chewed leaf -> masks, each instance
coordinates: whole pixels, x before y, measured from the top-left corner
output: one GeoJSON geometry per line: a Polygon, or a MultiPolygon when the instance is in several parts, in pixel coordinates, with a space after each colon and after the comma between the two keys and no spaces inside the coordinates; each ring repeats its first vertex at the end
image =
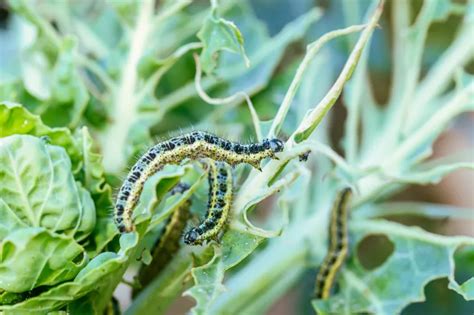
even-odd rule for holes
{"type": "Polygon", "coordinates": [[[474,239],[466,237],[449,237],[433,234],[416,227],[407,227],[400,224],[382,220],[359,220],[350,224],[352,238],[351,247],[352,258],[341,274],[340,292],[326,301],[313,301],[314,308],[322,312],[337,313],[349,312],[353,313],[366,312],[378,314],[399,314],[403,308],[411,303],[424,300],[423,290],[425,285],[432,280],[444,277],[448,277],[451,289],[460,287],[454,280],[454,252],[461,246],[474,244],[474,239]],[[365,237],[372,234],[385,234],[394,245],[394,251],[383,264],[372,270],[366,270],[354,256],[357,251],[357,245],[365,237]],[[403,275],[403,281],[399,280],[403,275]]]}
{"type": "Polygon", "coordinates": [[[245,53],[242,34],[235,24],[217,16],[217,14],[214,10],[205,21],[203,26],[196,36],[203,42],[204,47],[200,56],[200,60],[204,71],[209,74],[214,70],[217,64],[217,60],[219,51],[229,51],[235,53],[241,54],[247,67],[249,66],[249,60],[245,53]]]}
{"type": "Polygon", "coordinates": [[[20,104],[8,102],[0,102],[0,138],[16,134],[27,134],[39,137],[46,136],[49,143],[63,147],[67,152],[72,162],[74,173],[77,171],[80,166],[81,161],[80,150],[79,146],[73,137],[69,129],[65,128],[51,128],[44,124],[40,117],[32,114],[20,104]]]}
{"type": "Polygon", "coordinates": [[[196,315],[201,315],[209,314],[209,307],[211,304],[220,293],[224,291],[224,288],[222,284],[224,277],[224,264],[222,258],[222,252],[218,247],[214,247],[214,258],[205,265],[199,267],[193,268],[191,272],[195,282],[195,286],[190,289],[183,294],[191,296],[196,300],[197,304],[191,311],[191,314],[196,315]]]}
{"type": "Polygon", "coordinates": [[[8,217],[11,222],[17,222],[12,226],[8,226],[9,232],[20,224],[32,227],[43,227],[53,232],[60,232],[70,236],[75,236],[80,230],[80,237],[88,236],[95,224],[95,208],[89,193],[76,183],[71,171],[71,163],[68,156],[63,148],[46,144],[43,140],[27,135],[15,135],[0,139],[0,196],[2,216],[8,217]]]}
{"type": "Polygon", "coordinates": [[[17,229],[8,235],[2,242],[0,248],[0,288],[10,292],[24,292],[43,285],[53,285],[74,278],[87,261],[84,249],[71,238],[53,233],[43,228],[31,228],[30,227],[17,229]]]}
{"type": "Polygon", "coordinates": [[[295,171],[276,181],[270,187],[266,187],[257,192],[254,190],[254,197],[246,203],[244,207],[240,209],[236,209],[235,211],[242,214],[243,223],[237,221],[233,226],[235,229],[250,233],[260,237],[266,238],[275,237],[281,234],[281,228],[277,230],[273,231],[268,231],[260,228],[252,224],[248,218],[248,211],[254,207],[258,203],[272,195],[281,190],[285,187],[293,183],[299,175],[299,171],[295,171]]]}

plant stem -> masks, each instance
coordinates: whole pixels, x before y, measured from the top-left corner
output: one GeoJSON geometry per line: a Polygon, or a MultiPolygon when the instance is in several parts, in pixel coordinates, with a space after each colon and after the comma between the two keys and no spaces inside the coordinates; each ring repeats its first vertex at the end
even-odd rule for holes
{"type": "Polygon", "coordinates": [[[114,82],[107,73],[107,72],[103,69],[94,61],[81,54],[77,54],[77,61],[99,78],[103,84],[104,84],[108,91],[109,92],[113,93],[115,89],[115,84],[114,82]]]}
{"type": "Polygon", "coordinates": [[[378,21],[382,13],[384,1],[380,1],[378,6],[375,11],[365,29],[362,33],[356,45],[351,53],[338,78],[330,90],[312,111],[305,117],[291,137],[290,139],[298,143],[308,138],[316,128],[329,110],[334,104],[341,93],[344,85],[350,77],[357,64],[362,52],[378,21]]]}
{"type": "Polygon", "coordinates": [[[317,40],[307,46],[307,52],[299,66],[287,92],[281,105],[275,117],[267,137],[270,138],[274,137],[280,130],[294,98],[303,78],[303,76],[310,63],[322,47],[329,41],[337,37],[360,31],[366,27],[366,25],[356,25],[333,31],[325,34],[317,40]]]}
{"type": "Polygon", "coordinates": [[[100,138],[102,145],[104,158],[103,163],[107,171],[113,173],[117,173],[121,171],[126,163],[126,157],[125,150],[127,142],[127,138],[132,124],[135,120],[137,113],[137,108],[138,104],[135,97],[135,92],[138,84],[137,67],[140,58],[143,54],[150,34],[151,22],[153,16],[154,0],[142,0],[140,8],[136,26],[130,36],[131,40],[129,53],[122,71],[120,82],[114,97],[114,105],[110,113],[112,120],[100,138]]]}
{"type": "Polygon", "coordinates": [[[437,62],[430,70],[423,81],[421,82],[413,100],[412,104],[416,104],[418,110],[422,112],[431,101],[435,97],[445,89],[451,80],[455,71],[468,62],[474,54],[474,42],[471,38],[474,27],[474,21],[465,18],[465,22],[460,32],[455,41],[440,58],[437,62]]]}
{"type": "Polygon", "coordinates": [[[442,131],[444,126],[456,116],[467,109],[465,106],[468,102],[474,98],[474,83],[470,83],[469,85],[455,95],[453,99],[439,110],[422,126],[408,138],[396,147],[399,148],[392,153],[388,159],[387,158],[381,167],[387,171],[395,169],[400,169],[403,161],[408,159],[409,155],[420,149],[427,140],[437,136],[442,131]]]}

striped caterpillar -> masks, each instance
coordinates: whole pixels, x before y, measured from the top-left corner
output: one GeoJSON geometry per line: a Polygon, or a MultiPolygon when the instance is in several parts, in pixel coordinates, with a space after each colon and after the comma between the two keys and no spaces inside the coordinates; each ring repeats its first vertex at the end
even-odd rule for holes
{"type": "MultiPolygon", "coordinates": [[[[142,287],[146,287],[171,260],[180,247],[180,239],[190,215],[191,200],[186,200],[186,202],[176,209],[167,221],[161,235],[156,241],[151,254],[153,263],[147,266],[142,266],[138,274],[138,280],[142,287]]],[[[189,185],[182,183],[178,183],[170,192],[171,195],[182,194],[190,188],[189,185]]]]}
{"type": "Polygon", "coordinates": [[[315,291],[315,295],[317,299],[326,299],[328,298],[336,276],[338,271],[346,259],[348,252],[348,229],[347,225],[348,215],[348,208],[352,193],[351,189],[345,188],[337,196],[332,209],[329,230],[329,239],[328,252],[323,261],[316,278],[315,291]]]}
{"type": "Polygon", "coordinates": [[[232,170],[229,164],[221,161],[215,161],[211,160],[208,162],[209,172],[208,180],[209,182],[209,198],[207,212],[204,220],[196,227],[191,228],[184,236],[184,242],[189,245],[201,245],[205,240],[215,239],[226,224],[232,204],[233,182],[232,170]]]}
{"type": "Polygon", "coordinates": [[[259,143],[243,144],[232,142],[208,133],[200,131],[195,131],[168,140],[157,144],[148,150],[135,164],[130,171],[118,193],[114,213],[116,225],[121,233],[134,231],[134,226],[132,220],[132,213],[142,191],[145,182],[148,178],[161,169],[167,164],[179,164],[185,159],[210,158],[217,161],[224,161],[231,165],[243,163],[249,164],[260,170],[260,162],[266,157],[275,158],[275,153],[283,151],[283,142],[278,139],[266,139],[259,143]]]}

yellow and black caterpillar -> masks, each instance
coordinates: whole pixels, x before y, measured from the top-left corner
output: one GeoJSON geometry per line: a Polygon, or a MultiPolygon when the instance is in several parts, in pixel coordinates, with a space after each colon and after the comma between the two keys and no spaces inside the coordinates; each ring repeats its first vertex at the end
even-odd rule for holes
{"type": "Polygon", "coordinates": [[[344,262],[348,254],[348,227],[347,223],[348,219],[348,208],[352,194],[351,188],[345,188],[337,196],[332,209],[329,227],[329,237],[328,252],[322,263],[316,278],[315,289],[315,297],[318,299],[327,299],[330,295],[333,284],[338,271],[344,262]]]}
{"type": "Polygon", "coordinates": [[[209,160],[208,164],[209,170],[208,180],[209,184],[209,197],[207,211],[205,218],[197,227],[194,227],[185,233],[184,238],[184,242],[189,245],[199,245],[208,240],[215,239],[226,224],[232,204],[233,184],[232,168],[226,162],[209,160]]]}
{"type": "Polygon", "coordinates": [[[208,158],[218,161],[224,161],[231,165],[246,163],[251,165],[259,169],[261,161],[265,158],[269,157],[273,158],[277,152],[283,151],[283,142],[278,139],[266,139],[259,143],[243,144],[230,141],[202,131],[196,131],[179,136],[163,142],[159,143],[148,150],[135,164],[130,171],[118,193],[114,213],[116,225],[121,233],[134,231],[134,226],[132,220],[132,213],[142,191],[145,182],[148,178],[168,164],[179,164],[185,159],[191,159],[208,158]]]}

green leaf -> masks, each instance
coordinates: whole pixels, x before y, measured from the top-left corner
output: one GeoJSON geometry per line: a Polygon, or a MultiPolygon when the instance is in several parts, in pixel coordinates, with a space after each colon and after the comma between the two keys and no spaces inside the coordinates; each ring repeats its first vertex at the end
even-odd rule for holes
{"type": "Polygon", "coordinates": [[[66,37],[61,44],[58,58],[52,72],[51,98],[47,100],[50,105],[42,115],[43,119],[51,126],[67,126],[74,129],[78,124],[89,100],[89,95],[80,75],[76,68],[75,60],[76,48],[76,42],[71,38],[66,37]]]}
{"type": "MultiPolygon", "coordinates": [[[[243,67],[225,59],[228,55],[222,56],[222,62],[216,70],[218,77],[230,82],[230,93],[241,91],[251,95],[260,90],[267,85],[274,71],[282,57],[287,46],[303,37],[311,24],[319,18],[319,10],[313,10],[292,21],[286,25],[278,34],[271,38],[259,27],[260,24],[256,18],[245,17],[243,23],[244,28],[247,24],[248,33],[252,34],[257,33],[256,43],[249,47],[251,63],[250,68],[243,67]]],[[[189,99],[197,94],[194,82],[190,82],[183,87],[181,87],[160,100],[160,106],[164,109],[161,115],[154,115],[155,124],[162,119],[164,113],[185,101],[189,99]]],[[[202,86],[206,90],[219,84],[221,81],[209,76],[202,79],[202,86]]]]}
{"type": "Polygon", "coordinates": [[[53,285],[72,279],[87,262],[87,257],[85,254],[84,249],[71,238],[53,233],[43,228],[37,227],[18,228],[4,238],[0,246],[0,288],[9,292],[23,292],[31,290],[35,287],[53,285]]]}
{"type": "Polygon", "coordinates": [[[184,294],[192,297],[196,300],[197,304],[191,311],[191,314],[196,315],[202,315],[209,314],[209,307],[219,294],[224,291],[224,287],[222,284],[224,277],[224,264],[222,258],[222,253],[219,247],[215,246],[214,249],[214,255],[211,261],[202,266],[193,268],[191,271],[195,284],[191,289],[187,290],[184,294]]]}
{"type": "MultiPolygon", "coordinates": [[[[169,197],[160,204],[161,200],[158,196],[161,196],[172,188],[176,183],[176,178],[172,178],[168,181],[166,186],[159,187],[161,191],[152,191],[149,189],[144,190],[144,198],[148,204],[147,211],[153,212],[153,216],[149,225],[148,230],[151,230],[161,223],[188,200],[196,191],[206,177],[204,173],[199,176],[191,165],[186,165],[181,168],[182,177],[188,178],[192,178],[191,182],[193,182],[190,188],[185,191],[184,193],[169,197]]],[[[153,179],[149,179],[152,181],[150,185],[153,183],[153,179]]],[[[166,180],[161,179],[162,183],[166,180]]]]}
{"type": "Polygon", "coordinates": [[[452,286],[451,282],[450,284],[450,288],[456,288],[456,291],[461,294],[465,297],[465,299],[470,301],[474,300],[474,277],[471,277],[470,279],[466,281],[460,286],[452,286]]]}
{"type": "Polygon", "coordinates": [[[165,314],[167,309],[184,289],[186,287],[187,283],[186,279],[188,276],[192,266],[192,261],[191,256],[188,250],[181,250],[176,256],[159,274],[133,301],[131,306],[126,310],[125,314],[130,315],[134,314],[138,315],[146,313],[159,315],[160,314],[165,314]]]}
{"type": "Polygon", "coordinates": [[[222,239],[222,259],[226,270],[231,268],[239,263],[254,251],[257,247],[264,239],[263,237],[255,235],[250,233],[229,228],[224,235],[222,239]]]}
{"type": "Polygon", "coordinates": [[[33,227],[43,227],[53,232],[63,233],[77,239],[81,239],[90,234],[95,224],[95,208],[89,193],[76,183],[71,171],[71,163],[68,156],[63,148],[46,144],[44,140],[28,135],[14,135],[0,139],[0,201],[3,217],[10,216],[9,222],[16,222],[14,226],[9,226],[10,231],[21,222],[22,224],[33,227]]]}
{"type": "Polygon", "coordinates": [[[106,181],[105,176],[105,172],[102,163],[102,156],[95,152],[96,148],[92,138],[86,126],[76,132],[77,141],[81,149],[83,163],[81,171],[81,181],[86,189],[90,192],[99,213],[106,214],[109,208],[112,206],[111,187],[106,181]]]}
{"type": "Polygon", "coordinates": [[[249,67],[250,63],[245,53],[243,37],[240,31],[234,23],[226,20],[217,16],[217,12],[213,10],[204,23],[197,35],[203,44],[203,49],[200,56],[200,60],[204,73],[211,74],[217,65],[217,60],[219,51],[227,51],[239,54],[241,55],[247,67],[249,67]]]}
{"type": "Polygon", "coordinates": [[[313,301],[313,307],[321,312],[340,313],[355,313],[366,312],[380,314],[393,314],[400,313],[403,308],[411,303],[424,300],[423,288],[429,281],[439,278],[448,277],[451,289],[460,287],[454,279],[454,264],[453,255],[457,248],[464,245],[474,245],[474,239],[466,237],[450,237],[433,234],[416,227],[408,227],[392,222],[380,220],[359,220],[350,224],[351,234],[351,253],[357,253],[357,245],[364,237],[374,234],[385,234],[394,245],[394,251],[383,264],[372,270],[365,270],[356,257],[352,257],[341,273],[340,292],[325,301],[313,301]]]}
{"type": "MultiPolygon", "coordinates": [[[[113,207],[111,186],[105,181],[105,174],[102,163],[102,156],[95,152],[95,146],[87,128],[83,127],[82,129],[76,131],[76,136],[77,142],[81,149],[83,163],[79,175],[81,181],[85,188],[90,192],[91,196],[95,203],[97,220],[94,230],[92,233],[93,242],[88,245],[88,249],[92,248],[93,252],[98,253],[112,240],[117,233],[110,211],[113,207]]],[[[90,254],[96,255],[91,252],[90,254]]]]}
{"type": "MultiPolygon", "coordinates": [[[[28,299],[20,303],[13,305],[1,305],[0,310],[7,311],[28,313],[35,312],[47,312],[59,309],[91,292],[96,296],[104,298],[103,300],[98,298],[89,301],[92,309],[99,310],[101,306],[105,307],[109,301],[111,293],[120,280],[127,265],[127,262],[138,242],[138,237],[136,233],[121,236],[120,251],[118,254],[110,252],[106,252],[99,255],[89,262],[74,279],[75,280],[60,284],[37,296],[28,299]]],[[[75,309],[77,305],[71,304],[70,308],[75,309]]]]}
{"type": "Polygon", "coordinates": [[[0,138],[16,134],[27,134],[39,137],[46,136],[49,143],[63,147],[67,152],[72,162],[74,174],[78,171],[81,166],[81,148],[72,135],[69,129],[65,128],[51,128],[44,124],[40,117],[32,114],[20,104],[8,102],[0,102],[0,138]]]}

